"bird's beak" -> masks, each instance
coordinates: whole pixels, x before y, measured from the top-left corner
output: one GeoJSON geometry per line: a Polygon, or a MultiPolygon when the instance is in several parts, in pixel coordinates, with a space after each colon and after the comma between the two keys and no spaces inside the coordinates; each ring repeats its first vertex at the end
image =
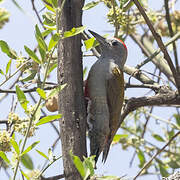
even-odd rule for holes
{"type": "Polygon", "coordinates": [[[90,30],[88,30],[96,39],[101,45],[105,46],[107,43],[105,38],[94,32],[90,30]]]}

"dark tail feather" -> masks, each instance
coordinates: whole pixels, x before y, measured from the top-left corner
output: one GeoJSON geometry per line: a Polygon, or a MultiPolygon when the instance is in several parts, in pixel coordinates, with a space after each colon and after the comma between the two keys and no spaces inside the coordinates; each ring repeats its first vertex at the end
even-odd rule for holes
{"type": "Polygon", "coordinates": [[[103,153],[102,162],[105,163],[106,162],[109,151],[111,143],[108,143],[105,147],[103,151],[103,153]]]}
{"type": "Polygon", "coordinates": [[[99,148],[96,150],[95,156],[96,155],[95,159],[95,163],[97,163],[99,156],[100,155],[99,148]]]}

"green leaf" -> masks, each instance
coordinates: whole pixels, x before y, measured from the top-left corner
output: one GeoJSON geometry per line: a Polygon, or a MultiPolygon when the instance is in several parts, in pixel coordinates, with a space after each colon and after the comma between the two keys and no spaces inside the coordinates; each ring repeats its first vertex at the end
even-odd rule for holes
{"type": "Polygon", "coordinates": [[[53,96],[59,92],[66,87],[67,84],[62,84],[64,85],[59,85],[58,87],[51,90],[48,96],[48,98],[52,97],[53,96]]]}
{"type": "Polygon", "coordinates": [[[33,162],[31,158],[28,154],[24,154],[21,158],[21,161],[24,166],[25,167],[30,170],[33,170],[34,168],[33,162]]]}
{"type": "Polygon", "coordinates": [[[160,172],[163,178],[164,177],[168,177],[169,175],[169,174],[166,169],[163,165],[159,163],[159,166],[160,172]]]}
{"type": "Polygon", "coordinates": [[[0,74],[4,75],[4,71],[3,73],[2,69],[0,69],[0,74]]]}
{"type": "Polygon", "coordinates": [[[126,134],[116,134],[113,139],[113,143],[115,143],[115,144],[119,142],[121,140],[119,139],[126,138],[129,136],[126,134]]]}
{"type": "Polygon", "coordinates": [[[37,126],[47,123],[53,120],[61,118],[63,116],[60,114],[56,114],[58,115],[51,115],[44,117],[41,119],[40,119],[38,123],[36,123],[37,126]]]}
{"type": "Polygon", "coordinates": [[[87,158],[85,156],[84,158],[83,165],[85,170],[85,174],[86,174],[84,178],[85,179],[86,179],[90,176],[93,176],[94,174],[94,173],[95,159],[94,161],[95,157],[96,156],[91,156],[87,158]]]}
{"type": "Polygon", "coordinates": [[[49,158],[42,152],[36,149],[37,152],[43,157],[48,160],[49,158]]]}
{"type": "Polygon", "coordinates": [[[95,40],[94,36],[93,38],[91,38],[89,39],[84,41],[85,46],[87,51],[94,47],[95,47],[100,44],[97,42],[99,41],[95,40]]]}
{"type": "Polygon", "coordinates": [[[11,66],[12,59],[10,59],[6,66],[6,76],[7,74],[8,73],[11,66]]]}
{"type": "Polygon", "coordinates": [[[170,160],[172,161],[168,162],[168,164],[171,168],[176,169],[180,168],[180,163],[178,164],[179,161],[175,162],[177,161],[170,160]]]}
{"type": "Polygon", "coordinates": [[[37,24],[35,26],[36,35],[42,39],[43,39],[42,33],[41,32],[37,24]]]}
{"type": "Polygon", "coordinates": [[[72,150],[70,153],[71,159],[72,157],[73,162],[80,174],[83,179],[84,180],[84,178],[86,175],[84,167],[82,162],[79,157],[72,154],[72,150]]]}
{"type": "Polygon", "coordinates": [[[9,57],[13,59],[17,59],[17,55],[15,51],[11,49],[10,48],[6,42],[2,40],[0,40],[0,45],[2,52],[3,52],[9,57]]]}
{"type": "Polygon", "coordinates": [[[70,31],[65,31],[64,34],[64,38],[70,37],[74,36],[83,32],[86,28],[85,26],[80,26],[82,27],[76,27],[78,28],[73,27],[70,31]]]}
{"type": "Polygon", "coordinates": [[[57,12],[49,5],[45,3],[44,2],[45,7],[50,11],[55,12],[53,13],[57,12]]]}
{"type": "Polygon", "coordinates": [[[24,46],[25,51],[26,51],[31,58],[31,59],[35,61],[36,63],[41,64],[41,62],[34,52],[26,46],[24,46]]]}
{"type": "Polygon", "coordinates": [[[39,47],[46,51],[47,50],[47,46],[45,42],[42,34],[40,30],[36,24],[35,28],[36,32],[35,37],[36,35],[36,39],[38,43],[39,47]]]}
{"type": "Polygon", "coordinates": [[[57,67],[57,63],[55,63],[49,68],[48,73],[48,75],[57,67]]]}
{"type": "Polygon", "coordinates": [[[26,77],[22,79],[19,80],[25,82],[30,81],[34,79],[37,73],[37,71],[36,70],[32,70],[30,74],[26,77]]]}
{"type": "Polygon", "coordinates": [[[49,41],[48,51],[49,51],[56,46],[60,38],[60,35],[57,33],[55,33],[51,38],[50,43],[49,41]]]}
{"type": "Polygon", "coordinates": [[[42,33],[43,38],[50,34],[53,30],[48,29],[43,32],[42,33]]]}
{"type": "Polygon", "coordinates": [[[25,111],[26,109],[27,111],[27,104],[30,102],[28,102],[24,93],[19,87],[20,86],[16,85],[16,92],[18,100],[25,111]]]}
{"type": "Polygon", "coordinates": [[[51,0],[53,7],[56,8],[58,7],[58,1],[56,0],[51,0]]]}
{"type": "Polygon", "coordinates": [[[38,43],[39,47],[40,48],[45,51],[48,49],[46,44],[44,40],[38,36],[36,34],[36,39],[38,43]]]}
{"type": "Polygon", "coordinates": [[[175,132],[174,134],[174,129],[171,129],[171,131],[167,131],[168,135],[168,138],[170,139],[174,136],[175,132]]]}
{"type": "Polygon", "coordinates": [[[46,94],[44,90],[40,88],[37,88],[36,90],[39,95],[44,99],[46,100],[46,94]]]}
{"type": "Polygon", "coordinates": [[[33,143],[20,155],[23,156],[24,155],[33,149],[36,145],[40,143],[40,141],[37,141],[33,143]]]}
{"type": "Polygon", "coordinates": [[[39,48],[39,52],[41,56],[41,57],[43,64],[46,60],[46,51],[41,48],[39,48]]]}
{"type": "Polygon", "coordinates": [[[56,23],[53,19],[51,15],[46,13],[46,14],[43,15],[43,20],[44,18],[43,24],[48,26],[45,27],[47,28],[46,29],[52,30],[56,30],[57,29],[56,24],[56,23]]]}
{"type": "MultiPolygon", "coordinates": [[[[38,122],[41,116],[41,110],[43,105],[39,105],[35,114],[34,123],[35,124],[38,122]]],[[[38,104],[36,104],[35,107],[36,108],[38,104]]]]}
{"type": "Polygon", "coordinates": [[[100,1],[93,1],[91,2],[86,4],[82,9],[82,10],[86,10],[90,9],[94,7],[100,3],[100,1]]]}
{"type": "Polygon", "coordinates": [[[138,150],[137,155],[139,159],[140,162],[139,167],[142,168],[145,163],[145,157],[143,152],[139,149],[138,150]]]}
{"type": "Polygon", "coordinates": [[[161,136],[157,134],[153,134],[152,136],[158,141],[162,142],[166,142],[165,141],[161,136]]]}
{"type": "Polygon", "coordinates": [[[173,116],[175,117],[177,125],[180,126],[180,115],[178,114],[174,114],[173,116]]]}
{"type": "Polygon", "coordinates": [[[20,150],[18,144],[13,137],[12,139],[11,137],[10,142],[13,147],[15,151],[18,155],[20,154],[20,150]]]}
{"type": "Polygon", "coordinates": [[[6,154],[2,151],[0,151],[0,157],[8,164],[10,164],[10,160],[7,158],[6,154]]]}

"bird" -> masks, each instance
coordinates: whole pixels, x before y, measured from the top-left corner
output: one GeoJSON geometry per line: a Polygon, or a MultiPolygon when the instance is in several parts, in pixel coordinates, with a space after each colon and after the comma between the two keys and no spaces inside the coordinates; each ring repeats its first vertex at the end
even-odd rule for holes
{"type": "Polygon", "coordinates": [[[88,134],[90,141],[90,156],[95,155],[95,165],[97,162],[100,154],[103,153],[102,162],[105,163],[109,152],[110,146],[117,131],[119,127],[120,116],[124,98],[124,83],[123,68],[127,58],[127,48],[124,42],[119,39],[115,37],[109,38],[105,38],[93,31],[89,30],[89,31],[96,39],[99,43],[101,52],[98,60],[94,63],[90,69],[86,82],[85,87],[85,97],[88,98],[87,113],[88,134]]]}

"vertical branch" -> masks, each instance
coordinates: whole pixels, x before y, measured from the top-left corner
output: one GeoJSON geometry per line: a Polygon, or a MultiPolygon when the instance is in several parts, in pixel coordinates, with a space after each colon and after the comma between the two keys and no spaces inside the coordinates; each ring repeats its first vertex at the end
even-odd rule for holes
{"type": "Polygon", "coordinates": [[[116,8],[116,4],[115,0],[112,0],[112,4],[113,10],[114,19],[115,23],[114,22],[115,26],[115,32],[114,36],[117,37],[118,37],[119,25],[118,21],[117,20],[116,8]]]}
{"type": "MultiPolygon", "coordinates": [[[[58,83],[62,84],[66,83],[67,85],[65,89],[60,92],[59,97],[59,113],[63,114],[63,118],[59,120],[60,125],[62,150],[64,171],[65,177],[66,180],[80,180],[81,178],[73,163],[69,153],[72,149],[72,153],[80,157],[81,161],[86,154],[86,118],[84,98],[83,89],[83,72],[82,63],[81,40],[81,35],[77,35],[72,37],[61,40],[58,45],[58,83]]],[[[64,7],[61,13],[61,17],[56,19],[61,21],[57,23],[58,27],[58,31],[61,31],[63,33],[68,30],[70,30],[74,27],[82,26],[82,8],[84,4],[84,0],[66,0],[64,7]]],[[[63,1],[59,0],[58,2],[59,10],[63,1]]]]}
{"type": "MultiPolygon", "coordinates": [[[[169,11],[169,0],[164,0],[165,7],[166,13],[166,19],[168,26],[170,37],[173,37],[174,35],[173,29],[172,28],[170,16],[169,11]]],[[[177,43],[173,42],[173,49],[175,61],[176,67],[177,72],[179,73],[179,66],[177,52],[176,44],[177,43]]]]}

